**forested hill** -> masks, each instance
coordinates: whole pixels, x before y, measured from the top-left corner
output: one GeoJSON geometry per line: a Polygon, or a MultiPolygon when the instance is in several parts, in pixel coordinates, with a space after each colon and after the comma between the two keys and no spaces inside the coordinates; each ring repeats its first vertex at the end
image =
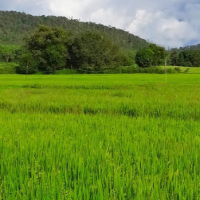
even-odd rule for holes
{"type": "Polygon", "coordinates": [[[179,51],[192,50],[200,50],[200,44],[196,44],[198,45],[192,45],[178,48],[174,48],[171,50],[179,51]]]}
{"type": "Polygon", "coordinates": [[[78,20],[73,19],[69,19],[65,17],[47,16],[34,16],[24,13],[17,12],[13,11],[0,11],[0,44],[9,44],[20,45],[23,41],[23,37],[32,32],[38,25],[42,24],[47,25],[53,27],[61,27],[68,30],[71,30],[74,35],[81,31],[86,30],[97,30],[107,35],[114,41],[123,48],[128,49],[138,49],[147,45],[148,44],[145,40],[138,37],[123,30],[112,27],[108,27],[101,24],[97,24],[90,22],[81,22],[78,20]]]}
{"type": "Polygon", "coordinates": [[[193,45],[184,47],[180,47],[179,50],[200,50],[200,44],[196,44],[198,45],[193,45]]]}

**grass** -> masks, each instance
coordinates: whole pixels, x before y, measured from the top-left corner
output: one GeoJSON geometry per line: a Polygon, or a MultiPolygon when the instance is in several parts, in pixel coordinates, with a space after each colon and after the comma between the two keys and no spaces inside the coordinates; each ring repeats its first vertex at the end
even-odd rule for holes
{"type": "MultiPolygon", "coordinates": [[[[200,67],[187,67],[173,66],[167,66],[168,70],[170,67],[171,69],[178,68],[179,68],[181,73],[183,73],[188,69],[189,69],[187,73],[190,74],[200,74],[200,67]]],[[[166,67],[162,66],[160,66],[164,69],[166,67]]]]}
{"type": "Polygon", "coordinates": [[[0,154],[1,158],[0,167],[0,199],[88,199],[198,199],[200,195],[199,181],[200,177],[199,159],[200,147],[200,100],[200,74],[172,74],[168,75],[146,74],[136,74],[132,75],[73,75],[50,75],[46,76],[38,75],[23,76],[17,75],[0,75],[0,154]]]}

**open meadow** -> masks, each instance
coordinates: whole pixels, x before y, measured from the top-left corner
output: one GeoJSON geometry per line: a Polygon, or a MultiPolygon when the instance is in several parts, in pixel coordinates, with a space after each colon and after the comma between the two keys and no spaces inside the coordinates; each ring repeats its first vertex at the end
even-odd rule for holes
{"type": "Polygon", "coordinates": [[[200,74],[166,74],[98,75],[76,75],[0,75],[0,199],[7,200],[53,200],[57,199],[104,200],[133,200],[146,199],[151,200],[164,199],[200,199],[200,74]]]}

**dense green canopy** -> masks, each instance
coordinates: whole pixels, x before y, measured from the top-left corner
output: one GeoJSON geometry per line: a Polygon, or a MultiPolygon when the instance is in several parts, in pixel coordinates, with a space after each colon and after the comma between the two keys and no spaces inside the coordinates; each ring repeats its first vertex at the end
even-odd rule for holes
{"type": "Polygon", "coordinates": [[[88,31],[82,33],[75,38],[73,42],[69,46],[68,50],[69,54],[69,56],[67,60],[68,67],[78,68],[89,68],[93,70],[99,70],[102,68],[114,68],[120,65],[129,65],[128,57],[121,51],[120,52],[120,48],[107,37],[103,34],[99,32],[93,31],[88,31]]]}
{"type": "Polygon", "coordinates": [[[33,16],[28,14],[11,11],[10,12],[4,11],[0,11],[0,43],[5,44],[15,44],[19,45],[23,44],[23,40],[24,36],[31,34],[33,30],[34,30],[41,24],[43,24],[52,27],[61,27],[65,30],[69,30],[75,35],[80,33],[84,31],[98,31],[106,35],[114,42],[121,47],[125,49],[138,49],[149,44],[145,40],[138,37],[123,30],[112,27],[105,26],[101,24],[97,24],[90,22],[80,22],[79,20],[71,19],[65,17],[47,16],[41,15],[43,16],[33,16]]]}

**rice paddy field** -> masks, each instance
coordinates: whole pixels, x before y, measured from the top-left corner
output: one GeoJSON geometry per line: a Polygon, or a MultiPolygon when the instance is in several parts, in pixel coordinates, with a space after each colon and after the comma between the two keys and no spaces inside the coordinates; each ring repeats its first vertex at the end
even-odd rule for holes
{"type": "Polygon", "coordinates": [[[200,199],[200,74],[173,74],[167,75],[145,74],[135,74],[131,75],[33,75],[29,76],[11,75],[0,75],[0,200],[48,200],[52,199],[95,200],[138,200],[143,199],[154,200],[177,199],[175,200],[200,199]]]}

